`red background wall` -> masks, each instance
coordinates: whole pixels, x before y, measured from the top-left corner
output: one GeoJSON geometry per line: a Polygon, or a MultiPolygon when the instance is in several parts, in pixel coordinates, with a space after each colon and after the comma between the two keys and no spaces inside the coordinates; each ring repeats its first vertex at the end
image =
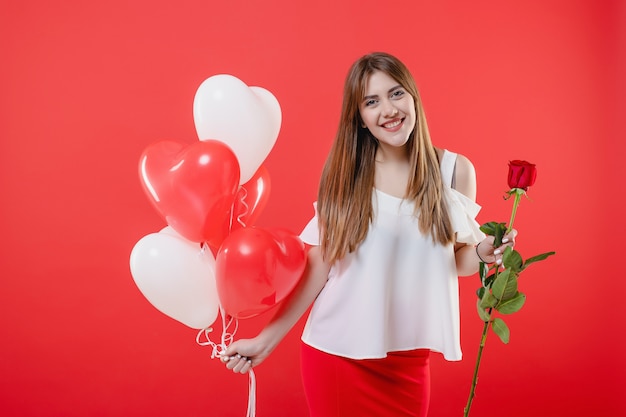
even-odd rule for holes
{"type": "MultiPolygon", "coordinates": [[[[556,249],[557,256],[528,270],[520,283],[529,300],[521,312],[507,318],[512,334],[510,345],[502,345],[492,333],[487,342],[473,414],[498,413],[509,416],[617,416],[626,413],[623,391],[626,382],[623,247],[624,128],[620,125],[625,109],[624,59],[626,10],[622,1],[417,1],[377,2],[369,0],[300,2],[283,0],[211,2],[207,1],[80,1],[2,0],[0,18],[0,195],[0,413],[5,416],[245,416],[248,378],[228,372],[194,341],[196,332],[154,310],[138,290],[129,272],[129,251],[140,238],[165,226],[142,193],[136,170],[139,156],[146,146],[161,139],[196,141],[192,112],[193,97],[199,84],[211,75],[227,73],[272,91],[282,105],[283,123],[277,143],[265,163],[273,180],[270,201],[257,225],[299,231],[311,215],[319,173],[337,125],[343,79],[350,63],[364,53],[381,49],[397,55],[412,69],[421,89],[435,144],[467,155],[478,168],[480,219],[507,221],[511,203],[502,201],[508,159],[526,159],[538,164],[538,181],[522,204],[516,225],[520,232],[518,249],[525,256],[556,249]]],[[[468,394],[481,327],[474,305],[475,276],[461,282],[463,362],[447,363],[437,355],[433,360],[432,416],[460,416],[468,394]]],[[[257,369],[259,416],[299,416],[306,414],[299,377],[297,348],[302,321],[267,362],[257,369]]],[[[241,323],[240,336],[252,334],[268,319],[264,315],[241,323]]]]}

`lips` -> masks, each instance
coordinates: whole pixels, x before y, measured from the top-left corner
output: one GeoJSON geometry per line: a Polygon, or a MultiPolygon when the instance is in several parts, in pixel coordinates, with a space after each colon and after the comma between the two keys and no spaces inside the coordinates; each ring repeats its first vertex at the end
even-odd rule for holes
{"type": "Polygon", "coordinates": [[[404,119],[395,119],[382,125],[383,128],[388,129],[393,129],[398,127],[402,124],[404,119]]]}

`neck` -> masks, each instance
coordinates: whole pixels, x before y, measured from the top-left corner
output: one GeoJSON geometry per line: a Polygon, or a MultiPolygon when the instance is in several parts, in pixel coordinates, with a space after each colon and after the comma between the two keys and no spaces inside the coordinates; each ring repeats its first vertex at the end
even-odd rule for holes
{"type": "Polygon", "coordinates": [[[404,163],[409,161],[409,152],[408,147],[404,146],[400,147],[390,146],[386,144],[379,144],[376,152],[375,159],[377,163],[404,163]]]}

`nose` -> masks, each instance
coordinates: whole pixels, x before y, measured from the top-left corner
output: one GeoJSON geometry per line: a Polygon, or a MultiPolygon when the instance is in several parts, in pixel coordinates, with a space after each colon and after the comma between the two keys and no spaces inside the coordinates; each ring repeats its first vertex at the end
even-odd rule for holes
{"type": "Polygon", "coordinates": [[[384,108],[384,113],[383,113],[385,117],[392,117],[396,116],[398,112],[397,108],[393,105],[393,103],[389,101],[390,102],[387,102],[384,108]]]}

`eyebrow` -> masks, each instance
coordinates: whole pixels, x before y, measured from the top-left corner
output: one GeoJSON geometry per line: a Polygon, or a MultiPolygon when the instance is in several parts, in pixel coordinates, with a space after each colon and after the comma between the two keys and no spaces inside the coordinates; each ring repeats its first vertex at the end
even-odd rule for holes
{"type": "MultiPolygon", "coordinates": [[[[403,88],[400,84],[397,85],[389,89],[387,92],[389,94],[395,91],[395,90],[403,88]]],[[[363,98],[362,101],[364,101],[378,97],[378,95],[368,95],[363,98]]]]}

